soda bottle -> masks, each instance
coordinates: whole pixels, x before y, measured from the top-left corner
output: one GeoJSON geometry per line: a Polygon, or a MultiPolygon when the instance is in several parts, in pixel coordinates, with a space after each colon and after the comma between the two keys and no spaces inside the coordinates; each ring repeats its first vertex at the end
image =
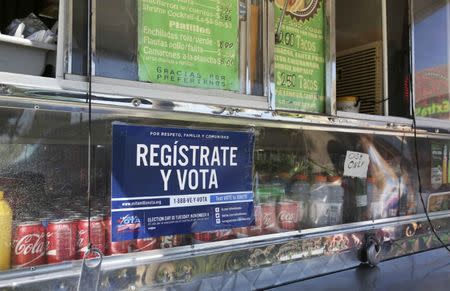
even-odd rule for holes
{"type": "Polygon", "coordinates": [[[342,178],[339,176],[328,176],[327,180],[328,182],[328,195],[327,199],[328,205],[328,225],[333,225],[342,224],[343,218],[344,190],[342,186],[342,178]]]}
{"type": "Polygon", "coordinates": [[[327,184],[327,177],[322,175],[315,175],[314,182],[311,186],[310,191],[310,200],[309,219],[312,227],[319,227],[326,226],[328,223],[329,205],[327,201],[328,199],[328,192],[329,188],[327,184]]]}
{"type": "Polygon", "coordinates": [[[358,178],[354,178],[355,188],[355,194],[356,216],[354,220],[355,222],[368,220],[368,199],[367,190],[366,179],[358,178]]]}
{"type": "Polygon", "coordinates": [[[308,227],[308,212],[310,200],[310,189],[311,185],[308,181],[308,176],[299,174],[294,176],[294,180],[289,188],[289,198],[299,203],[299,222],[302,227],[308,227]]]}
{"type": "Polygon", "coordinates": [[[368,177],[367,180],[367,187],[368,207],[369,219],[370,219],[374,220],[382,218],[383,204],[381,200],[381,196],[376,187],[376,182],[374,178],[372,177],[368,177]]]}
{"type": "Polygon", "coordinates": [[[0,271],[10,269],[11,240],[12,222],[12,211],[8,203],[4,198],[4,192],[0,190],[0,271]]]}

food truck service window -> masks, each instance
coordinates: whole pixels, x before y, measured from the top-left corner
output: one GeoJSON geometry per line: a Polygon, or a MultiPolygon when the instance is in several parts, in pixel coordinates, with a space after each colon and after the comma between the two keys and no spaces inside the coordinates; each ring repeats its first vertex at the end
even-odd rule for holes
{"type": "Polygon", "coordinates": [[[161,1],[143,0],[123,1],[115,0],[111,1],[99,0],[96,3],[96,28],[95,33],[96,41],[95,76],[203,89],[213,89],[255,95],[264,95],[263,78],[263,1],[206,1],[202,0],[188,1],[161,1]]]}
{"type": "Polygon", "coordinates": [[[336,93],[336,102],[338,114],[349,115],[356,113],[404,117],[410,117],[408,78],[410,74],[410,57],[409,0],[394,1],[376,0],[343,0],[336,2],[336,93]]]}

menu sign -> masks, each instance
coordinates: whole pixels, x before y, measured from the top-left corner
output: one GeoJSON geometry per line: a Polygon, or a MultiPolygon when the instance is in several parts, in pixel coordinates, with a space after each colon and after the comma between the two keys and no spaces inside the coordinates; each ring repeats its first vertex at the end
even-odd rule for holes
{"type": "MultiPolygon", "coordinates": [[[[289,0],[278,41],[275,46],[275,59],[274,74],[275,90],[273,98],[275,107],[279,109],[320,113],[324,112],[325,97],[325,72],[324,49],[324,17],[323,0],[289,0]]],[[[274,0],[275,18],[275,30],[276,30],[283,11],[285,0],[274,0]]]]}
{"type": "Polygon", "coordinates": [[[237,0],[224,1],[212,0],[138,0],[138,64],[139,80],[160,83],[202,88],[219,89],[239,91],[238,59],[239,53],[239,25],[237,0]]]}

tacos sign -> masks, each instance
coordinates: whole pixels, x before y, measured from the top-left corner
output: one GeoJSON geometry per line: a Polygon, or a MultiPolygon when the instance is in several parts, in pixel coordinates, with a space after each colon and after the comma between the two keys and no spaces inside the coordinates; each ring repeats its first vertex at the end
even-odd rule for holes
{"type": "Polygon", "coordinates": [[[274,78],[275,87],[272,91],[272,105],[277,109],[281,109],[295,111],[301,111],[319,113],[323,113],[325,104],[325,71],[324,48],[324,17],[323,0],[274,0],[275,19],[274,24],[276,29],[286,1],[288,1],[286,11],[286,16],[282,24],[279,42],[275,44],[275,55],[274,78]]]}

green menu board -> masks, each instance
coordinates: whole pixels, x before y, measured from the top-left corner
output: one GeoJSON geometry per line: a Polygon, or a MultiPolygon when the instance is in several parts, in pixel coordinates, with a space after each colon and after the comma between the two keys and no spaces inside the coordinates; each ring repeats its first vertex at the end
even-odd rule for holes
{"type": "MultiPolygon", "coordinates": [[[[282,25],[279,41],[275,46],[275,61],[274,72],[275,92],[273,97],[275,108],[296,111],[301,111],[319,113],[323,113],[325,105],[325,77],[324,44],[324,17],[323,0],[289,0],[285,16],[282,25]]],[[[276,30],[283,11],[284,4],[286,0],[274,0],[275,18],[275,30],[276,30]]]]}
{"type": "Polygon", "coordinates": [[[239,42],[239,25],[237,0],[138,0],[138,62],[139,80],[151,82],[202,88],[221,89],[239,91],[239,42]]]}

